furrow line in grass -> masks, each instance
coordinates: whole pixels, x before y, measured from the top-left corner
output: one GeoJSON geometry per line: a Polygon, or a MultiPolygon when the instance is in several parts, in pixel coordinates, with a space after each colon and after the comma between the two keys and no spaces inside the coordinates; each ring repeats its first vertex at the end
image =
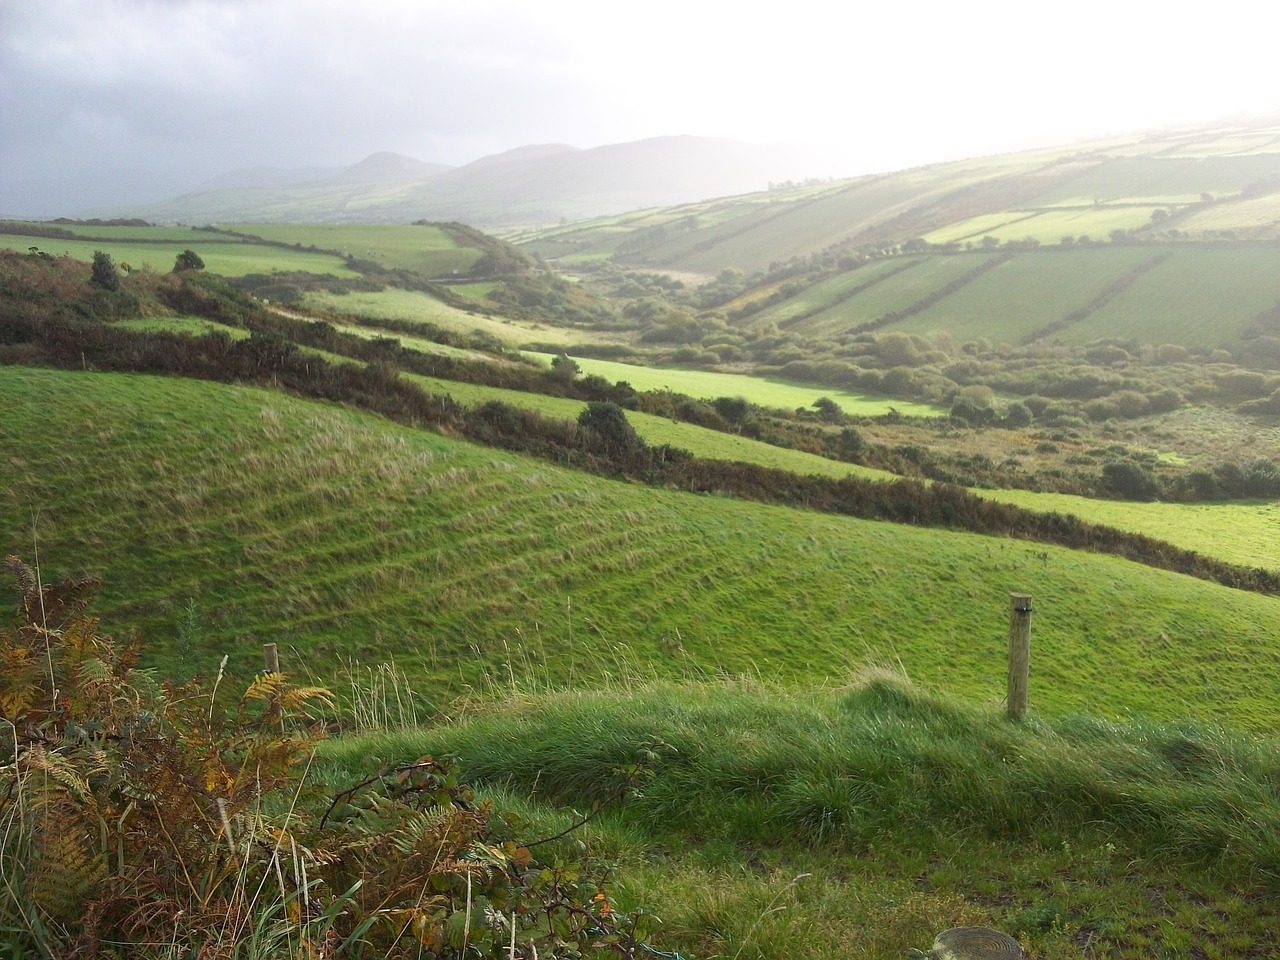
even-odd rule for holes
{"type": "Polygon", "coordinates": [[[1066,328],[1081,322],[1094,313],[1100,310],[1134,283],[1143,275],[1169,259],[1173,255],[1165,251],[1135,266],[1131,271],[1107,287],[1085,305],[1072,311],[1060,320],[1052,322],[1025,336],[1022,341],[1023,344],[1030,344],[1053,335],[1066,328]]]}

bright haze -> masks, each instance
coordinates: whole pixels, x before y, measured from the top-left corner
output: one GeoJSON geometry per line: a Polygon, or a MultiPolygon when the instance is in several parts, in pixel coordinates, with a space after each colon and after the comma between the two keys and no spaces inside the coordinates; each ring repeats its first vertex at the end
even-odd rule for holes
{"type": "Polygon", "coordinates": [[[259,167],[341,167],[383,150],[450,166],[527,144],[564,143],[583,148],[674,134],[825,145],[801,176],[851,175],[1154,127],[1280,110],[1275,54],[1280,14],[1272,4],[1231,0],[1193,8],[1165,2],[932,2],[866,4],[803,0],[774,4],[657,0],[635,3],[498,0],[43,0],[0,5],[0,216],[69,216],[88,208],[156,200],[190,190],[221,173],[259,167]]]}

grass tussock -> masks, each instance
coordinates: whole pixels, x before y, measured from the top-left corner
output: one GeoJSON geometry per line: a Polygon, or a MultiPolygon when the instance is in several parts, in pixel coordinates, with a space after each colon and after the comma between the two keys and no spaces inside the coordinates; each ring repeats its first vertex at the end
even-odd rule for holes
{"type": "Polygon", "coordinates": [[[668,940],[688,955],[711,958],[900,957],[952,925],[991,925],[1018,937],[1032,958],[1191,956],[1218,958],[1266,957],[1274,941],[1280,872],[1280,751],[1273,741],[1234,735],[1210,726],[1134,721],[1119,725],[1079,716],[1011,723],[995,711],[962,705],[880,672],[849,685],[802,692],[752,681],[656,682],[593,692],[506,692],[499,701],[471,702],[467,716],[430,729],[351,737],[326,745],[329,775],[352,776],[373,756],[385,763],[427,749],[454,751],[480,790],[552,833],[607,797],[615,770],[642,757],[653,779],[574,835],[584,848],[619,864],[623,902],[644,902],[663,917],[668,940]]]}
{"type": "Polygon", "coordinates": [[[525,790],[556,803],[600,799],[614,769],[649,755],[655,780],[628,807],[628,816],[647,825],[740,845],[804,843],[855,853],[906,827],[924,847],[958,831],[1001,842],[1054,843],[1083,832],[1114,838],[1147,855],[1226,869],[1280,883],[1280,757],[1274,744],[1191,724],[1111,723],[1078,716],[1010,724],[999,714],[932,695],[901,681],[879,677],[852,687],[804,695],[744,683],[656,684],[604,693],[565,693],[519,699],[439,730],[381,735],[371,744],[357,737],[336,747],[332,758],[344,763],[368,750],[384,757],[421,749],[423,742],[458,753],[472,776],[525,790]]]}

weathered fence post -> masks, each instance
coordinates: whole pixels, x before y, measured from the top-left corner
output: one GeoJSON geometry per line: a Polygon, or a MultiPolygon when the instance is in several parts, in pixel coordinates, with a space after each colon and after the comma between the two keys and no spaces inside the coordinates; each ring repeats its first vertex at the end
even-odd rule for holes
{"type": "Polygon", "coordinates": [[[1030,637],[1032,609],[1032,598],[1030,594],[1012,593],[1011,606],[1008,658],[1007,715],[1010,719],[1022,719],[1026,712],[1029,680],[1030,637]]]}

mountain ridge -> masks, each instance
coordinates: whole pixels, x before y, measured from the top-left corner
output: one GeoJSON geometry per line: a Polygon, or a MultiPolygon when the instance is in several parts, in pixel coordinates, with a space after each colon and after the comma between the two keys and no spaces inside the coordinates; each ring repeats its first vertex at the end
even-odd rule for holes
{"type": "Polygon", "coordinates": [[[770,181],[807,176],[829,164],[801,145],[755,145],[729,139],[681,135],[651,138],[584,149],[557,143],[525,145],[452,168],[387,152],[376,153],[347,168],[261,168],[224,174],[165,201],[90,211],[85,215],[142,217],[153,222],[411,222],[418,219],[455,220],[486,226],[578,219],[766,189],[770,181]]]}

